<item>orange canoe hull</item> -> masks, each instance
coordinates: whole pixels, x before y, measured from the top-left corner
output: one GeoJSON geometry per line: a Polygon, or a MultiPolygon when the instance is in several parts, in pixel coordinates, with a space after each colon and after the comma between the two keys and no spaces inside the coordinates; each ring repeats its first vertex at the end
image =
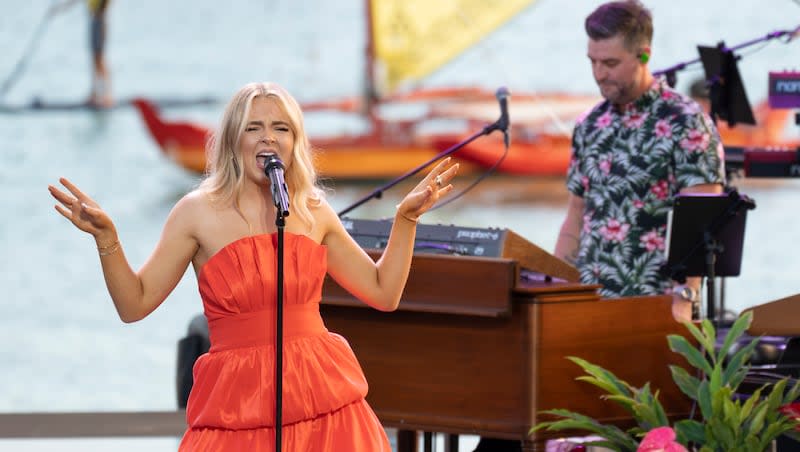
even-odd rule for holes
{"type": "MultiPolygon", "coordinates": [[[[385,179],[399,176],[425,163],[441,152],[463,141],[468,134],[434,134],[416,137],[410,125],[401,123],[391,125],[398,130],[393,134],[374,132],[372,134],[311,139],[320,176],[343,179],[385,179]]],[[[451,155],[462,164],[461,175],[492,168],[502,158],[496,169],[497,173],[518,176],[562,176],[566,174],[571,154],[571,141],[565,121],[560,133],[539,133],[521,123],[513,125],[511,144],[504,158],[503,134],[497,131],[487,136],[481,136],[451,155]]],[[[194,123],[162,120],[154,106],[144,99],[137,99],[133,102],[139,111],[151,135],[167,158],[191,172],[202,173],[206,167],[205,145],[211,133],[209,128],[194,123]]],[[[738,126],[732,129],[721,123],[719,127],[725,146],[768,147],[798,147],[800,140],[786,138],[784,132],[791,112],[787,110],[773,110],[759,104],[755,110],[758,126],[738,126]]],[[[554,104],[561,101],[566,118],[593,101],[582,97],[571,98],[547,100],[554,104]]],[[[531,120],[543,114],[534,109],[543,99],[532,99],[526,104],[524,97],[514,111],[531,120]]],[[[483,106],[467,102],[454,106],[454,112],[437,112],[448,117],[483,106]]],[[[473,124],[475,130],[480,130],[478,124],[473,124]]],[[[345,108],[336,103],[337,108],[345,108]]]]}

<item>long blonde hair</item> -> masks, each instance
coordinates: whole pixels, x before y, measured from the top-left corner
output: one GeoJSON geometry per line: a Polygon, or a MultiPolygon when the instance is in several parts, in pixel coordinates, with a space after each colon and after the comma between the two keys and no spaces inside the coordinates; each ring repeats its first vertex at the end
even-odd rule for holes
{"type": "Polygon", "coordinates": [[[291,210],[311,231],[314,226],[314,219],[308,207],[319,205],[325,194],[318,186],[316,171],[313,165],[312,149],[305,131],[302,111],[296,100],[280,85],[268,82],[246,84],[232,97],[225,109],[221,123],[207,144],[207,176],[198,189],[208,193],[213,201],[225,205],[231,205],[239,212],[239,194],[244,182],[243,167],[243,157],[237,152],[253,100],[257,97],[273,98],[290,120],[290,127],[294,135],[294,143],[291,166],[285,170],[285,179],[290,195],[291,210]]]}

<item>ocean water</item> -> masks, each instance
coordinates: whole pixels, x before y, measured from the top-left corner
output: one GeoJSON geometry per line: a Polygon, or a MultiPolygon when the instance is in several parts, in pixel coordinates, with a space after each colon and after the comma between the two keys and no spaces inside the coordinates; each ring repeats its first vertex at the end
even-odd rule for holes
{"type": "MultiPolygon", "coordinates": [[[[6,294],[0,298],[3,314],[0,318],[0,408],[1,412],[167,410],[176,408],[174,378],[176,341],[185,334],[189,319],[202,311],[193,272],[189,271],[165,303],[149,317],[132,325],[120,323],[106,291],[93,242],[56,213],[46,187],[65,175],[98,201],[113,216],[130,262],[137,269],[149,255],[172,204],[200,181],[162,157],[133,108],[121,108],[106,112],[79,111],[0,114],[0,145],[6,163],[0,167],[0,205],[5,216],[0,223],[0,284],[6,294]]],[[[121,99],[135,96],[191,98],[206,95],[225,100],[241,85],[252,80],[274,80],[284,85],[301,101],[351,96],[361,92],[364,40],[364,9],[361,1],[286,0],[170,1],[145,0],[138,2],[111,2],[107,51],[115,95],[121,99]]],[[[498,31],[421,83],[426,86],[477,85],[490,89],[506,85],[513,91],[597,93],[586,58],[582,20],[600,2],[540,0],[498,31]]],[[[51,101],[84,100],[90,83],[86,12],[79,5],[46,21],[41,36],[33,33],[51,2],[34,0],[0,5],[0,83],[23,59],[28,67],[1,102],[12,105],[39,98],[51,101]],[[30,42],[37,41],[31,54],[22,54],[30,42]]],[[[740,180],[735,184],[758,204],[748,217],[742,275],[727,281],[727,307],[734,311],[800,292],[798,247],[798,180],[740,180]]],[[[800,25],[800,3],[790,0],[709,0],[701,8],[696,1],[676,0],[668,2],[647,1],[656,16],[651,68],[658,69],[696,58],[696,45],[713,45],[722,40],[732,46],[800,25]]],[[[478,186],[469,195],[425,217],[425,222],[509,228],[546,249],[552,249],[564,214],[566,195],[561,179],[496,180],[478,186]]],[[[768,71],[800,69],[800,40],[787,43],[776,40],[743,49],[739,66],[751,103],[766,98],[768,71]]],[[[307,116],[310,135],[359,130],[364,126],[360,120],[307,116]]],[[[390,215],[407,184],[352,212],[353,217],[376,218],[390,215]]],[[[374,184],[333,184],[329,200],[339,210],[375,188],[374,184]]],[[[214,124],[218,119],[222,104],[168,109],[166,115],[214,124]]],[[[696,64],[679,75],[679,89],[703,74],[696,64]]],[[[787,133],[796,134],[800,126],[787,125],[787,133]]]]}

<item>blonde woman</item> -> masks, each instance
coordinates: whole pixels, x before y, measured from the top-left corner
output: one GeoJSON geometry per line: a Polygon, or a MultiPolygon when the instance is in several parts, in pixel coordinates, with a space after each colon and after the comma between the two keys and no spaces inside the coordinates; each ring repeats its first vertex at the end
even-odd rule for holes
{"type": "Polygon", "coordinates": [[[210,331],[211,349],[194,364],[194,383],[187,407],[187,429],[179,450],[273,450],[275,434],[274,340],[276,277],[276,214],[264,168],[267,157],[275,153],[284,163],[291,210],[285,227],[284,342],[282,437],[285,450],[346,451],[390,451],[390,447],[382,426],[364,399],[368,386],[356,359],[344,338],[326,330],[318,312],[322,283],[326,273],[361,300],[380,311],[396,310],[409,272],[417,221],[438,199],[453,190],[450,182],[459,168],[446,160],[437,165],[399,204],[387,247],[376,263],[351,238],[318,187],[300,106],[288,92],[274,83],[250,83],[239,90],[228,104],[219,129],[209,144],[209,173],[201,185],[178,201],[169,216],[154,251],[138,272],[133,270],[126,259],[113,222],[95,202],[65,178],[60,179],[66,191],[50,186],[49,191],[58,202],[55,209],[80,229],[94,235],[108,289],[121,320],[132,323],[147,316],[163,302],[176,285],[190,262],[194,268],[210,331]]]}

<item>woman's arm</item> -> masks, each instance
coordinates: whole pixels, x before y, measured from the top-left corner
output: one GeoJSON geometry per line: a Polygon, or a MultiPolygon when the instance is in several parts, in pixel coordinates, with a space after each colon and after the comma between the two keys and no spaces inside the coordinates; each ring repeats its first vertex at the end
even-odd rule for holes
{"type": "Polygon", "coordinates": [[[55,207],[58,212],[73,223],[77,228],[94,236],[107,288],[122,321],[128,323],[144,318],[163,302],[180,280],[197,249],[197,242],[192,234],[192,203],[199,201],[188,194],[173,209],[163,229],[161,237],[154,251],[139,271],[134,272],[127,260],[112,220],[96,203],[65,178],[59,180],[69,193],[64,192],[53,186],[48,187],[51,194],[59,203],[55,207]]]}
{"type": "Polygon", "coordinates": [[[348,233],[332,209],[325,203],[323,215],[327,230],[323,242],[328,247],[328,272],[341,286],[366,303],[379,310],[391,311],[397,308],[408,277],[413,251],[416,228],[418,218],[435,204],[441,196],[447,195],[453,188],[449,181],[457,174],[458,164],[449,166],[449,158],[436,166],[404,199],[398,206],[386,248],[378,261],[374,262],[348,233]]]}

